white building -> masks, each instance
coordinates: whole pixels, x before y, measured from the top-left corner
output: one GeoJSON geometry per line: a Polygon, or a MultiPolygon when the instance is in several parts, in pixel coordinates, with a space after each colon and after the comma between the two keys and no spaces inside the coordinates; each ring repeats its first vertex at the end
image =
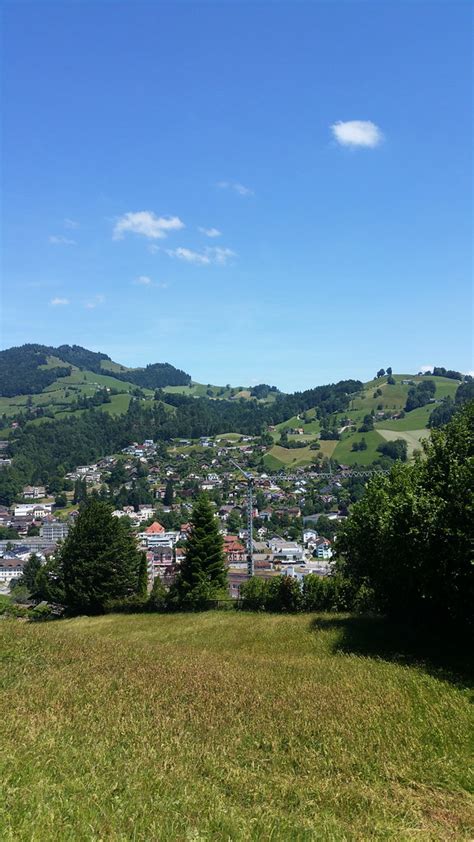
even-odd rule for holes
{"type": "Polygon", "coordinates": [[[66,523],[58,521],[53,521],[51,522],[45,522],[40,529],[40,536],[46,540],[53,542],[60,540],[63,540],[67,537],[69,529],[69,525],[66,523]]]}
{"type": "Polygon", "coordinates": [[[38,504],[32,503],[24,504],[16,504],[14,508],[14,518],[31,516],[37,518],[45,517],[51,514],[53,503],[38,504]]]}

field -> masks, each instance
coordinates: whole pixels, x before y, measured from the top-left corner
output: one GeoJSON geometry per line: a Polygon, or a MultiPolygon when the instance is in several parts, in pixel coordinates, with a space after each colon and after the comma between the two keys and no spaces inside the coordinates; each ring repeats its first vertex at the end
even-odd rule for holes
{"type": "Polygon", "coordinates": [[[473,718],[464,682],[428,659],[414,664],[413,642],[399,637],[382,621],[327,615],[276,616],[216,612],[203,615],[106,616],[35,625],[11,621],[0,622],[2,710],[0,837],[9,842],[90,842],[94,840],[331,840],[466,840],[472,838],[473,803],[469,801],[469,758],[467,736],[473,718]]]}
{"type": "Polygon", "coordinates": [[[421,451],[421,440],[429,437],[429,433],[426,429],[406,431],[397,431],[381,429],[380,434],[386,441],[393,441],[400,438],[406,440],[408,447],[408,458],[412,457],[415,450],[421,451]]]}
{"type": "Polygon", "coordinates": [[[383,439],[379,432],[375,430],[367,433],[352,433],[338,441],[333,456],[339,463],[350,465],[356,464],[361,465],[369,465],[376,459],[381,457],[381,454],[377,452],[377,447],[383,443],[383,439]],[[367,445],[367,449],[363,451],[352,451],[352,443],[359,442],[364,438],[367,445]]]}

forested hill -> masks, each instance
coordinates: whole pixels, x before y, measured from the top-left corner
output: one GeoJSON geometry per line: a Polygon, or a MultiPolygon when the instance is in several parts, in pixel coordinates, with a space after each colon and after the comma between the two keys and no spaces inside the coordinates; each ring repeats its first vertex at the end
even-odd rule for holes
{"type": "Polygon", "coordinates": [[[29,394],[38,394],[50,386],[58,379],[70,376],[73,370],[93,372],[99,375],[107,374],[115,379],[133,384],[139,387],[153,389],[169,386],[181,386],[190,384],[191,378],[189,374],[167,363],[155,363],[143,368],[130,369],[113,362],[107,354],[94,352],[77,345],[63,345],[56,347],[33,344],[27,344],[9,349],[0,352],[0,396],[7,397],[29,394]]]}
{"type": "Polygon", "coordinates": [[[11,468],[0,470],[0,502],[9,504],[25,483],[42,481],[46,483],[59,472],[68,471],[80,464],[86,464],[108,454],[114,453],[132,441],[141,441],[147,437],[167,442],[176,437],[195,438],[201,436],[211,436],[231,430],[250,435],[261,435],[272,425],[282,422],[295,412],[303,411],[310,406],[325,414],[347,410],[351,395],[361,389],[363,384],[355,379],[289,395],[278,395],[273,403],[263,404],[257,400],[217,401],[205,397],[197,398],[157,391],[153,401],[143,402],[138,397],[131,400],[127,411],[118,417],[113,417],[96,409],[89,409],[76,416],[69,415],[60,420],[47,420],[39,426],[31,423],[22,424],[12,431],[7,452],[14,459],[11,468]]]}

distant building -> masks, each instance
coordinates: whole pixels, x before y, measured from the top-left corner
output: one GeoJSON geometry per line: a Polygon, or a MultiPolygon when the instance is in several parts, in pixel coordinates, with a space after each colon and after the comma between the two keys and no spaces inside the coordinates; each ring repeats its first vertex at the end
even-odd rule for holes
{"type": "Polygon", "coordinates": [[[46,496],[46,488],[43,486],[28,486],[28,485],[23,488],[22,494],[24,499],[33,499],[31,500],[39,499],[46,496]]]}
{"type": "Polygon", "coordinates": [[[67,537],[69,529],[69,524],[58,521],[52,521],[50,522],[46,521],[40,528],[40,536],[44,539],[51,542],[55,542],[59,540],[63,540],[67,537]]]}
{"type": "Polygon", "coordinates": [[[318,559],[323,559],[327,560],[331,559],[333,554],[331,547],[331,543],[328,539],[324,538],[318,538],[315,542],[315,547],[314,551],[318,559]]]}
{"type": "Polygon", "coordinates": [[[235,535],[228,535],[224,537],[224,552],[228,564],[241,563],[245,561],[245,547],[235,535]]]}

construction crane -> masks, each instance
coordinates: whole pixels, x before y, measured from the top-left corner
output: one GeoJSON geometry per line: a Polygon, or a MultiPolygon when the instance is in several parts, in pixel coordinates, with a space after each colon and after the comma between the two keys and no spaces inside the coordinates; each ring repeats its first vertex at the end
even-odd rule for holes
{"type": "Polygon", "coordinates": [[[253,550],[253,498],[254,478],[240,467],[236,462],[230,459],[230,462],[242,473],[246,480],[247,484],[247,568],[248,576],[251,577],[254,575],[253,550]]]}

